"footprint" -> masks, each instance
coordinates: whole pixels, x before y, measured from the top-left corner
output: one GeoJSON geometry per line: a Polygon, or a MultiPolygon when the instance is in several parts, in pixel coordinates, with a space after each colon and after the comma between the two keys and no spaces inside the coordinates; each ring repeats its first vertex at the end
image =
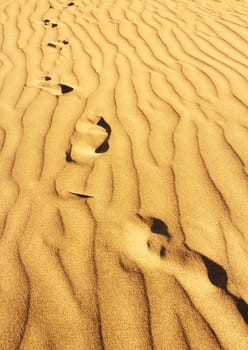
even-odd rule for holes
{"type": "MultiPolygon", "coordinates": [[[[113,249],[117,250],[121,258],[120,265],[126,272],[133,271],[133,266],[146,271],[158,271],[171,276],[179,283],[195,305],[199,312],[210,317],[214,315],[223,313],[226,319],[229,319],[231,324],[237,320],[236,324],[238,328],[241,316],[246,324],[248,321],[248,305],[245,300],[230,293],[227,288],[227,284],[228,276],[224,269],[219,265],[207,257],[191,249],[185,242],[179,241],[170,233],[166,224],[160,219],[143,217],[139,214],[135,215],[146,224],[146,228],[140,223],[136,225],[127,222],[120,227],[116,229],[116,233],[112,229],[111,236],[111,244],[113,240],[115,245],[113,249]]],[[[247,334],[247,330],[243,324],[240,325],[243,334],[247,334]]]]}
{"type": "Polygon", "coordinates": [[[53,22],[52,21],[48,19],[45,19],[42,21],[45,28],[54,28],[58,27],[58,24],[53,22]]]}
{"type": "Polygon", "coordinates": [[[96,116],[90,119],[88,118],[83,120],[81,119],[77,122],[76,126],[75,131],[71,139],[71,150],[70,155],[72,160],[79,164],[90,163],[94,161],[97,154],[107,150],[109,146],[106,147],[106,139],[108,143],[108,139],[111,131],[110,126],[106,123],[102,117],[100,119],[96,116]],[[106,132],[105,126],[108,130],[106,132]]]}
{"type": "Polygon", "coordinates": [[[187,274],[197,274],[204,282],[206,279],[206,273],[203,269],[203,263],[207,270],[207,276],[210,282],[215,286],[223,290],[233,301],[245,322],[248,323],[248,304],[241,298],[239,298],[228,291],[227,287],[228,277],[226,272],[223,267],[218,264],[207,257],[190,249],[186,244],[174,242],[172,236],[168,231],[168,227],[162,220],[155,218],[149,218],[147,219],[142,217],[138,214],[139,217],[145,222],[150,225],[150,229],[151,233],[147,241],[148,250],[152,253],[160,257],[161,260],[168,262],[167,267],[169,266],[171,271],[173,271],[174,276],[180,279],[180,276],[187,274]]]}
{"type": "Polygon", "coordinates": [[[150,251],[158,255],[162,258],[164,258],[166,255],[166,249],[165,245],[163,245],[161,241],[157,241],[153,239],[151,241],[150,238],[147,242],[147,246],[150,251]]]}
{"type": "Polygon", "coordinates": [[[59,41],[55,41],[47,43],[47,46],[53,48],[62,50],[64,46],[69,45],[69,41],[67,40],[62,40],[64,41],[57,40],[59,41]]]}
{"type": "Polygon", "coordinates": [[[50,77],[49,72],[43,72],[41,71],[39,76],[37,78],[37,74],[35,77],[30,77],[28,81],[27,82],[26,86],[29,87],[43,88],[47,88],[51,87],[55,85],[54,80],[57,81],[56,77],[55,76],[51,76],[50,77]]]}
{"type": "Polygon", "coordinates": [[[60,83],[56,84],[53,82],[51,77],[47,75],[43,79],[39,80],[34,80],[27,84],[27,86],[40,88],[41,89],[46,91],[54,95],[59,96],[70,93],[70,92],[74,91],[74,87],[71,86],[66,84],[60,83]]]}
{"type": "Polygon", "coordinates": [[[154,254],[158,256],[162,259],[163,259],[167,256],[168,246],[169,240],[166,238],[162,236],[153,236],[151,235],[147,241],[147,246],[149,251],[154,254]]]}
{"type": "Polygon", "coordinates": [[[61,4],[57,3],[56,5],[50,5],[49,9],[50,8],[51,9],[58,10],[62,11],[60,10],[65,10],[66,8],[71,7],[77,5],[74,2],[70,2],[66,4],[61,4]]]}
{"type": "Polygon", "coordinates": [[[176,239],[169,231],[168,227],[164,221],[158,218],[152,217],[144,217],[137,213],[136,216],[150,229],[146,235],[146,248],[148,253],[147,258],[150,262],[151,266],[157,266],[157,268],[162,269],[167,273],[175,276],[180,275],[183,269],[187,270],[187,273],[192,270],[197,270],[199,265],[201,266],[199,270],[206,274],[205,268],[200,256],[196,253],[189,249],[185,243],[180,240],[176,239]]]}
{"type": "Polygon", "coordinates": [[[169,244],[171,240],[172,237],[168,230],[168,226],[165,223],[165,222],[158,218],[148,217],[144,217],[141,215],[137,213],[137,217],[142,220],[145,224],[149,226],[150,232],[147,242],[147,247],[150,252],[158,256],[162,259],[166,258],[169,248],[169,244]]]}

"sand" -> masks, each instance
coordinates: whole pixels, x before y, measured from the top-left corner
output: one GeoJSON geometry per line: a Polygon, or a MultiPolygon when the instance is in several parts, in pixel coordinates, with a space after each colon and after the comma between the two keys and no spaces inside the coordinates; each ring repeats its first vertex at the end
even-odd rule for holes
{"type": "Polygon", "coordinates": [[[83,0],[1,0],[0,11],[0,303],[0,350],[204,350],[248,350],[248,234],[248,0],[83,0]]]}

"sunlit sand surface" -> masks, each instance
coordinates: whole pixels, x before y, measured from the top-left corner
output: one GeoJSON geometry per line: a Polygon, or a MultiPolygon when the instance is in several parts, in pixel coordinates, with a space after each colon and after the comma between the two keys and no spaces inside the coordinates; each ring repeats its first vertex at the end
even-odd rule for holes
{"type": "Polygon", "coordinates": [[[72,2],[61,0],[1,0],[0,11],[0,254],[0,350],[248,350],[248,345],[248,115],[248,1],[218,0],[76,0],[72,2]]]}

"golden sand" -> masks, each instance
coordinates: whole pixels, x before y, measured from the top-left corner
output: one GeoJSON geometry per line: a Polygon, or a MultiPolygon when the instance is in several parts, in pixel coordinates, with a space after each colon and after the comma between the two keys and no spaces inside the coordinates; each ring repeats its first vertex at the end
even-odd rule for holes
{"type": "Polygon", "coordinates": [[[248,345],[248,180],[248,0],[76,0],[72,2],[61,0],[1,0],[0,11],[0,264],[0,350],[216,350],[248,350],[248,345]]]}

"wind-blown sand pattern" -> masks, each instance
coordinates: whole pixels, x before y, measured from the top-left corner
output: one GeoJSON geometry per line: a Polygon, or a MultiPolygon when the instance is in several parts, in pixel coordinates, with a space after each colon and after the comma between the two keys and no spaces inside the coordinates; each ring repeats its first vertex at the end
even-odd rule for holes
{"type": "Polygon", "coordinates": [[[180,0],[77,0],[73,2],[58,0],[1,0],[0,11],[0,199],[1,203],[0,220],[0,350],[45,350],[189,350],[248,350],[248,271],[247,267],[248,249],[248,7],[248,1],[180,0]]]}

